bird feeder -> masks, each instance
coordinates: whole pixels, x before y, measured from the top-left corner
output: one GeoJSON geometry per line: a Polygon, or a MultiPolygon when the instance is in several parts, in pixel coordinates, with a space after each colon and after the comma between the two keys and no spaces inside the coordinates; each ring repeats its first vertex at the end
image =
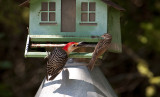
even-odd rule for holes
{"type": "MultiPolygon", "coordinates": [[[[19,6],[25,6],[30,8],[29,13],[29,23],[28,34],[25,51],[25,57],[37,57],[35,58],[44,57],[47,55],[47,48],[54,47],[63,47],[68,42],[80,42],[82,41],[87,43],[86,47],[94,47],[101,38],[100,36],[106,33],[110,33],[112,36],[112,41],[109,50],[111,52],[116,52],[118,53],[122,51],[121,37],[120,26],[120,12],[126,10],[121,7],[113,2],[109,0],[27,0],[19,6]]],[[[79,62],[74,63],[74,67],[69,68],[69,67],[61,72],[54,80],[50,82],[44,79],[35,97],[94,97],[117,97],[110,85],[103,75],[97,67],[91,72],[89,72],[86,66],[79,66],[79,62]]],[[[92,58],[92,52],[72,52],[69,57],[72,58],[92,58]]]]}
{"type": "MultiPolygon", "coordinates": [[[[101,38],[100,36],[104,34],[105,33],[110,33],[112,36],[112,42],[109,51],[114,52],[121,52],[122,50],[121,42],[120,23],[120,11],[124,11],[126,9],[124,9],[110,0],[28,0],[23,3],[19,5],[21,6],[25,6],[30,8],[29,13],[30,13],[29,20],[28,38],[27,39],[25,53],[25,57],[45,57],[47,54],[46,50],[40,51],[39,52],[39,48],[58,47],[63,47],[67,42],[71,42],[73,41],[78,42],[82,41],[88,43],[88,47],[94,47],[95,45],[101,38]]],[[[77,53],[75,52],[70,54],[71,59],[72,58],[91,58],[92,54],[92,53],[88,52],[82,53],[77,53]]]]}

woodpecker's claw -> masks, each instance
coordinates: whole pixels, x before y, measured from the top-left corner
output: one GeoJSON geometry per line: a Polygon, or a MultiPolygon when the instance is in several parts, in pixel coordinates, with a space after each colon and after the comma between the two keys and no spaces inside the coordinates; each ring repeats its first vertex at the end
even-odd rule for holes
{"type": "Polygon", "coordinates": [[[89,66],[88,64],[87,68],[91,71],[93,70],[93,66],[89,66]]]}
{"type": "Polygon", "coordinates": [[[48,58],[48,57],[50,53],[47,51],[46,50],[47,54],[44,58],[44,59],[48,58]]]}

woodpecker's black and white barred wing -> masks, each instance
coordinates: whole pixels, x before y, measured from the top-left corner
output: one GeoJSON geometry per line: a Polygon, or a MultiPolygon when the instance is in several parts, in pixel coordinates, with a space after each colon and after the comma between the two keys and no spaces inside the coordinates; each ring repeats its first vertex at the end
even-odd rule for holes
{"type": "Polygon", "coordinates": [[[47,73],[46,77],[48,81],[48,77],[48,76],[52,76],[49,78],[49,80],[53,80],[63,69],[63,68],[65,65],[67,61],[68,57],[67,53],[62,49],[60,48],[54,48],[54,49],[49,56],[46,69],[47,73]]]}

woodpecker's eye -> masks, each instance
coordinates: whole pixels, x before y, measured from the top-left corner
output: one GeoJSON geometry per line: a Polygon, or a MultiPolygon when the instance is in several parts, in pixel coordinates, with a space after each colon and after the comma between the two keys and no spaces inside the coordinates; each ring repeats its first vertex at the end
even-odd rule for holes
{"type": "Polygon", "coordinates": [[[73,44],[73,48],[74,47],[77,45],[73,44]]]}

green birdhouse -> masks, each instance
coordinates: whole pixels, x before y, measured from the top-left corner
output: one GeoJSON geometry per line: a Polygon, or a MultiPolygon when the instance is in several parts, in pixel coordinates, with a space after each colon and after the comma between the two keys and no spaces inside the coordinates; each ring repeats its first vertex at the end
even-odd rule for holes
{"type": "MultiPolygon", "coordinates": [[[[120,21],[120,11],[124,11],[126,9],[124,9],[110,0],[28,0],[19,5],[21,6],[25,6],[30,8],[29,13],[30,13],[29,18],[29,27],[28,32],[29,32],[27,40],[25,53],[25,57],[43,57],[47,55],[47,54],[46,50],[42,51],[37,50],[40,48],[55,47],[62,47],[68,42],[75,41],[73,42],[78,42],[83,41],[88,43],[89,44],[96,44],[101,38],[100,36],[104,34],[105,33],[110,33],[112,36],[112,42],[109,50],[113,52],[121,52],[122,50],[121,42],[120,21]]],[[[90,53],[74,53],[69,57],[78,58],[90,58],[92,54],[90,53]]]]}

